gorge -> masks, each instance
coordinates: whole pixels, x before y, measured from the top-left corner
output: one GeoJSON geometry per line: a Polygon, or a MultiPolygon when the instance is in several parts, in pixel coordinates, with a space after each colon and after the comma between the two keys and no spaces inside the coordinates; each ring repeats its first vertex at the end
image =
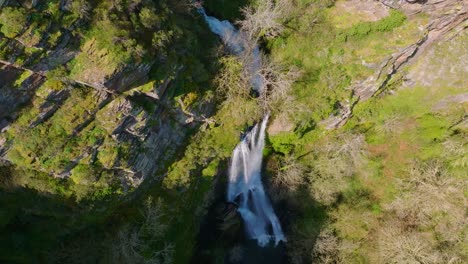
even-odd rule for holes
{"type": "MultiPolygon", "coordinates": [[[[244,220],[245,224],[245,228],[249,238],[257,240],[260,246],[266,246],[272,238],[276,245],[281,241],[286,241],[278,219],[264,190],[261,179],[261,172],[266,125],[269,118],[269,113],[263,119],[260,126],[257,124],[249,131],[244,135],[240,142],[233,151],[229,173],[229,177],[227,201],[235,203],[239,207],[238,211],[244,220]]],[[[253,58],[251,61],[247,61],[245,66],[248,70],[251,76],[251,83],[254,90],[261,94],[262,87],[261,78],[257,72],[261,69],[261,60],[259,48],[256,44],[250,44],[245,34],[236,30],[232,24],[228,21],[220,21],[213,17],[206,15],[206,11],[200,6],[199,11],[204,17],[210,28],[213,32],[221,37],[225,45],[236,55],[240,55],[253,58]],[[247,48],[254,46],[253,50],[247,48]],[[244,54],[250,52],[253,54],[244,54]]]]}
{"type": "Polygon", "coordinates": [[[467,88],[468,64],[468,7],[464,0],[232,0],[208,0],[200,1],[157,0],[0,0],[0,263],[30,263],[241,264],[372,263],[465,263],[468,258],[466,249],[467,219],[468,92],[467,88]]]}

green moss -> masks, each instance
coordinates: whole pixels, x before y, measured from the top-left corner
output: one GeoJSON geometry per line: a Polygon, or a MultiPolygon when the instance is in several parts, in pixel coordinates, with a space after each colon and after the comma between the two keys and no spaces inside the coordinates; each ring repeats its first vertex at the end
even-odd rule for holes
{"type": "Polygon", "coordinates": [[[78,164],[71,172],[71,177],[70,177],[75,184],[80,184],[84,185],[91,184],[96,181],[96,171],[91,166],[83,164],[78,164]]]}
{"type": "Polygon", "coordinates": [[[449,133],[448,128],[451,124],[446,119],[429,114],[426,114],[421,117],[417,119],[419,133],[418,134],[423,141],[429,142],[433,141],[434,142],[439,142],[449,133]]]}
{"type": "Polygon", "coordinates": [[[295,133],[285,132],[283,132],[273,136],[271,135],[269,136],[269,140],[274,150],[275,151],[286,155],[289,154],[293,151],[294,147],[297,142],[299,138],[298,137],[295,133]]]}
{"type": "Polygon", "coordinates": [[[48,44],[52,47],[56,46],[57,45],[59,40],[62,35],[62,32],[60,30],[56,30],[55,32],[50,33],[48,41],[48,44]]]}
{"type": "Polygon", "coordinates": [[[202,170],[202,175],[206,177],[212,177],[216,175],[218,170],[219,162],[219,160],[212,160],[214,161],[210,162],[208,166],[202,170]]]}
{"type": "Polygon", "coordinates": [[[117,146],[106,140],[106,141],[101,148],[99,148],[98,156],[97,157],[100,163],[106,168],[111,168],[115,161],[118,153],[118,149],[117,146]]]}
{"type": "Polygon", "coordinates": [[[16,87],[20,87],[23,82],[32,75],[32,73],[28,71],[23,71],[23,72],[15,81],[14,86],[16,87]]]}
{"type": "Polygon", "coordinates": [[[391,9],[390,11],[390,15],[376,22],[362,22],[351,27],[346,29],[344,29],[338,32],[338,39],[344,40],[353,39],[361,39],[368,36],[374,32],[385,32],[390,31],[400,26],[405,22],[406,18],[405,14],[403,12],[391,9]]]}
{"type": "Polygon", "coordinates": [[[25,28],[27,20],[27,12],[25,8],[19,7],[11,7],[7,6],[0,10],[0,32],[4,34],[10,38],[14,38],[18,34],[25,28]]]}

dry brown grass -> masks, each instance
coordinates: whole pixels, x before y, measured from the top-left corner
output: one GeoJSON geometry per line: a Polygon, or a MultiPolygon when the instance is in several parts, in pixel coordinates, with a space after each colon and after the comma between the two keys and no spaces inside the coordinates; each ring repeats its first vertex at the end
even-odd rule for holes
{"type": "Polygon", "coordinates": [[[399,180],[398,186],[401,191],[394,201],[384,206],[388,216],[380,233],[379,241],[381,258],[387,263],[461,263],[466,257],[466,238],[467,224],[466,215],[467,201],[464,192],[468,188],[466,180],[452,177],[442,162],[434,160],[424,162],[414,161],[408,171],[408,177],[399,180]]]}

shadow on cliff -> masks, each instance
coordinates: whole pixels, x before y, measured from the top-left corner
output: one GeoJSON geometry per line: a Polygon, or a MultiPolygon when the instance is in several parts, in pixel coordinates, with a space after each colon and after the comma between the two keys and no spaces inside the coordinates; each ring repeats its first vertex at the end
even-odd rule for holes
{"type": "MultiPolygon", "coordinates": [[[[24,177],[27,171],[17,170],[12,167],[0,165],[0,263],[100,263],[110,254],[108,244],[119,225],[135,212],[129,211],[117,212],[117,207],[104,213],[101,209],[104,204],[113,204],[108,201],[95,201],[94,203],[82,202],[77,203],[74,197],[60,194],[41,191],[20,184],[18,178],[24,177]]],[[[52,189],[53,185],[42,185],[42,189],[47,190],[52,189]]],[[[35,177],[34,173],[25,177],[35,177]]]]}
{"type": "Polygon", "coordinates": [[[291,247],[303,247],[302,243],[306,242],[309,249],[313,248],[320,232],[328,220],[328,216],[323,205],[314,200],[303,185],[301,188],[284,190],[284,186],[275,185],[271,182],[273,169],[272,168],[273,159],[266,157],[263,167],[263,182],[288,241],[286,243],[282,242],[277,246],[269,245],[265,247],[258,246],[256,241],[248,239],[245,235],[242,219],[236,211],[236,207],[226,201],[229,161],[225,161],[223,168],[220,173],[216,176],[214,198],[203,220],[198,233],[196,247],[191,260],[191,264],[206,263],[247,264],[262,263],[281,264],[292,263],[292,257],[296,260],[300,259],[305,263],[311,263],[310,252],[302,252],[296,248],[293,253],[289,251],[291,247]],[[306,225],[307,234],[298,234],[295,230],[298,225],[306,225]],[[298,252],[305,253],[297,256],[298,252]]]}
{"type": "Polygon", "coordinates": [[[71,232],[80,224],[76,222],[75,214],[79,211],[77,205],[72,201],[61,196],[38,191],[33,189],[15,184],[15,171],[8,167],[0,167],[0,262],[5,263],[32,263],[36,261],[44,261],[50,249],[58,244],[61,237],[71,232]]]}

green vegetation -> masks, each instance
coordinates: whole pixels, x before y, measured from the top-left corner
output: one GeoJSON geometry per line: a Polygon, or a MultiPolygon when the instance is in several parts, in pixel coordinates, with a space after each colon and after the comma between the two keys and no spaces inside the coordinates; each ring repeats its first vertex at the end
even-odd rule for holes
{"type": "Polygon", "coordinates": [[[399,11],[391,10],[389,16],[382,19],[376,22],[364,22],[354,25],[349,28],[344,29],[338,33],[340,38],[346,40],[351,38],[356,39],[361,39],[376,32],[383,32],[390,31],[402,25],[406,19],[406,17],[403,12],[399,11]]]}
{"type": "Polygon", "coordinates": [[[467,138],[464,58],[467,35],[462,32],[426,48],[425,53],[411,58],[376,96],[353,105],[352,113],[341,127],[327,131],[323,121],[339,113],[357,98],[353,88],[374,76],[386,58],[419,40],[432,17],[422,12],[407,17],[403,11],[384,8],[374,1],[376,10],[363,16],[352,1],[287,0],[227,1],[209,0],[204,3],[208,14],[232,21],[245,19],[240,25],[257,40],[264,54],[264,68],[259,72],[266,79],[265,93],[257,98],[252,92],[245,59],[229,55],[190,3],[176,0],[70,1],[52,0],[22,7],[7,6],[0,10],[0,57],[20,69],[0,71],[0,125],[7,124],[0,136],[0,215],[0,262],[11,263],[184,263],[197,262],[195,251],[208,255],[213,263],[221,263],[234,254],[242,255],[242,245],[228,234],[233,230],[239,233],[241,222],[231,229],[225,224],[217,240],[204,249],[198,231],[212,215],[219,217],[217,185],[224,184],[230,156],[242,132],[260,120],[267,111],[271,114],[264,157],[264,183],[280,217],[288,240],[286,254],[290,263],[461,263],[468,258],[466,247],[466,179],[468,145],[467,138]]]}
{"type": "Polygon", "coordinates": [[[32,75],[32,73],[27,71],[24,71],[19,78],[15,80],[14,86],[16,87],[20,87],[23,82],[32,75]]]}
{"type": "MultiPolygon", "coordinates": [[[[289,118],[295,125],[295,130],[268,136],[273,151],[268,159],[273,200],[280,204],[286,203],[288,208],[298,213],[289,229],[288,247],[291,260],[302,262],[316,261],[320,263],[329,261],[357,263],[377,263],[389,261],[408,262],[419,259],[426,261],[443,262],[452,259],[457,263],[466,257],[461,240],[466,231],[455,227],[462,221],[464,180],[459,167],[466,152],[466,140],[460,141],[466,135],[466,126],[458,125],[467,106],[436,108],[447,98],[460,95],[461,91],[457,86],[457,81],[462,75],[439,76],[437,90],[425,82],[406,89],[397,81],[387,88],[398,90],[358,104],[353,111],[353,116],[343,128],[333,131],[324,131],[314,126],[338,110],[352,96],[348,87],[374,74],[362,61],[369,63],[380,62],[391,53],[416,41],[420,35],[416,27],[428,22],[424,14],[408,20],[401,12],[393,11],[386,17],[374,22],[359,22],[338,28],[334,23],[338,20],[327,15],[334,12],[334,7],[321,7],[315,3],[303,3],[309,8],[300,5],[281,36],[268,42],[272,56],[279,62],[298,67],[303,73],[302,77],[295,85],[292,95],[295,99],[279,111],[284,113],[294,109],[289,118]],[[425,192],[431,189],[442,195],[451,187],[453,197],[445,196],[439,201],[432,199],[433,195],[425,192]],[[442,237],[439,229],[446,225],[451,226],[442,237]],[[451,145],[451,153],[457,157],[447,157],[447,145],[451,145]],[[428,197],[427,207],[421,207],[422,197],[428,197]],[[415,245],[422,248],[420,252],[410,251],[415,245]],[[313,26],[304,25],[308,21],[315,21],[313,26]],[[451,142],[457,142],[456,152],[451,142]],[[450,80],[451,86],[442,80],[450,80]],[[459,160],[455,167],[453,160],[459,160]],[[419,184],[427,186],[418,189],[419,184]],[[448,239],[447,232],[454,240],[448,239]],[[454,248],[446,248],[447,243],[454,248]],[[410,40],[401,37],[408,36],[410,40]]],[[[441,64],[434,61],[437,65],[431,70],[442,69],[441,64]]],[[[461,35],[457,41],[464,41],[461,35]]]]}
{"type": "MultiPolygon", "coordinates": [[[[1,54],[3,59],[15,58],[17,64],[29,67],[45,66],[45,82],[28,87],[28,92],[34,93],[32,100],[23,106],[8,131],[0,136],[9,142],[6,158],[13,167],[0,167],[2,179],[1,189],[9,192],[9,201],[17,197],[19,201],[8,205],[9,214],[1,212],[1,262],[29,262],[40,258],[50,263],[61,263],[70,261],[115,263],[124,258],[130,263],[146,261],[166,262],[172,259],[173,245],[180,245],[156,224],[156,220],[170,223],[173,208],[168,209],[169,201],[162,204],[160,200],[169,198],[158,191],[151,193],[135,190],[131,172],[139,153],[153,158],[150,150],[134,138],[118,138],[115,134],[124,119],[134,115],[138,120],[137,131],[142,134],[158,130],[161,122],[174,122],[178,117],[178,98],[182,98],[187,111],[206,111],[214,108],[212,77],[218,66],[211,48],[216,40],[199,17],[195,17],[187,7],[173,1],[127,1],[116,4],[103,0],[91,4],[86,1],[75,1],[69,6],[60,7],[60,1],[51,1],[26,9],[21,9],[24,20],[29,22],[17,38],[21,42],[11,45],[2,38],[1,54]],[[110,94],[77,84],[75,80],[101,84],[133,63],[147,65],[149,72],[140,85],[124,94],[110,94]],[[23,212],[17,208],[28,208],[21,199],[32,200],[50,196],[32,212],[23,212]],[[155,92],[166,82],[171,83],[165,94],[157,92],[162,101],[155,100],[141,93],[155,92]],[[156,205],[138,201],[140,195],[158,197],[156,205]],[[59,206],[63,202],[68,210],[45,212],[48,206],[59,206]],[[133,236],[145,246],[132,248],[125,243],[134,243],[133,236]],[[40,228],[45,223],[55,226],[49,230],[40,228]],[[27,243],[20,242],[27,237],[38,238],[27,243]],[[63,248],[52,255],[47,252],[54,248],[63,248]],[[27,223],[14,224],[17,218],[24,219],[27,223]],[[86,246],[90,240],[95,241],[93,248],[86,246]],[[140,226],[142,219],[146,220],[147,226],[140,226]],[[126,199],[130,199],[133,204],[126,206],[126,199]],[[68,217],[74,219],[61,226],[68,217]],[[162,107],[163,113],[153,113],[162,107]],[[39,230],[44,230],[44,234],[38,235],[39,230]],[[125,248],[129,252],[124,252],[118,248],[125,248]]],[[[176,152],[178,144],[184,146],[186,138],[200,125],[195,124],[185,131],[177,131],[179,137],[169,151],[176,152]]],[[[217,171],[217,163],[213,160],[211,169],[204,172],[208,178],[196,201],[202,199],[217,171]]],[[[168,155],[156,174],[147,176],[149,181],[163,174],[179,155],[168,155]]],[[[31,75],[25,70],[11,85],[18,86],[31,75]]],[[[197,203],[185,209],[185,205],[174,201],[173,205],[181,206],[179,210],[197,209],[197,203]]],[[[173,133],[178,125],[163,130],[163,136],[173,133]]],[[[223,137],[222,128],[217,128],[217,138],[223,137]]],[[[161,188],[162,181],[151,184],[156,189],[161,188]]],[[[194,243],[194,227],[189,235],[194,243]]],[[[179,256],[186,259],[192,254],[188,250],[186,256],[179,256]]],[[[236,136],[229,139],[235,144],[236,136]]],[[[185,221],[193,222],[187,217],[185,221]]]]}
{"type": "Polygon", "coordinates": [[[6,7],[0,10],[0,32],[4,34],[8,37],[13,38],[22,31],[25,27],[27,22],[26,10],[22,8],[6,7]]]}

